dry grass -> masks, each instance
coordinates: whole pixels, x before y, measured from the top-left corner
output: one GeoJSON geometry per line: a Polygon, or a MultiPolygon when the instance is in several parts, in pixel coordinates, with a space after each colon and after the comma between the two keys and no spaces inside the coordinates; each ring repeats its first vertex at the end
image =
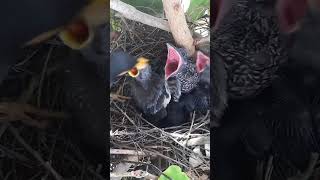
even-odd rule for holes
{"type": "MultiPolygon", "coordinates": [[[[207,179],[210,171],[210,158],[204,154],[195,156],[201,161],[199,166],[195,167],[191,167],[189,157],[195,157],[194,148],[198,146],[204,152],[204,144],[209,142],[209,138],[210,132],[209,128],[210,118],[209,114],[201,114],[196,112],[190,115],[190,121],[182,126],[159,129],[151,124],[141,116],[141,112],[137,111],[133,102],[130,97],[130,90],[128,86],[129,77],[123,77],[117,81],[110,94],[110,116],[111,122],[110,143],[111,152],[110,161],[112,167],[119,166],[113,169],[113,174],[124,175],[127,170],[134,170],[139,169],[158,176],[171,164],[175,164],[179,166],[194,179],[207,179]]],[[[120,36],[111,43],[111,51],[118,49],[122,49],[135,56],[143,56],[152,60],[151,66],[158,72],[164,71],[163,70],[167,54],[166,42],[173,43],[173,39],[170,33],[139,23],[124,19],[118,19],[122,30],[120,36]]]]}
{"type": "MultiPolygon", "coordinates": [[[[55,120],[51,121],[49,128],[45,130],[29,126],[19,121],[14,121],[19,119],[11,119],[11,122],[5,123],[9,116],[16,117],[21,117],[25,111],[20,105],[14,112],[8,108],[4,108],[2,104],[1,114],[0,135],[0,179],[7,180],[18,180],[45,179],[49,180],[54,179],[82,179],[86,180],[91,179],[102,179],[100,170],[96,166],[89,163],[81,153],[77,146],[70,142],[65,136],[63,132],[64,119],[59,118],[55,120]]],[[[68,54],[68,49],[56,41],[52,41],[45,44],[31,48],[25,49],[19,58],[19,62],[12,70],[8,79],[0,86],[1,102],[14,102],[22,105],[26,103],[31,105],[37,108],[41,108],[48,111],[64,112],[61,78],[59,71],[63,62],[68,54]]]]}

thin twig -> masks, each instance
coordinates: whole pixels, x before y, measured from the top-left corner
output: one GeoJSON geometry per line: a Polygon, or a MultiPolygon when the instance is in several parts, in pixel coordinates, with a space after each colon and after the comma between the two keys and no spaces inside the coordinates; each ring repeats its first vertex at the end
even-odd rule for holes
{"type": "Polygon", "coordinates": [[[37,103],[38,107],[40,107],[41,99],[42,90],[43,82],[45,77],[48,64],[49,60],[50,60],[51,54],[53,50],[53,47],[55,46],[51,46],[49,50],[48,54],[45,61],[44,67],[43,67],[40,79],[38,93],[37,103]]]}
{"type": "Polygon", "coordinates": [[[30,153],[53,175],[56,180],[61,180],[63,179],[61,175],[59,175],[56,171],[49,163],[44,161],[43,159],[37,151],[33,150],[31,146],[25,142],[25,140],[21,137],[16,129],[17,128],[15,128],[9,124],[9,129],[10,131],[21,145],[23,145],[26,150],[30,153]]]}
{"type": "Polygon", "coordinates": [[[147,25],[161,29],[166,31],[170,31],[169,29],[168,22],[160,18],[155,17],[145,13],[139,11],[134,7],[118,0],[110,0],[110,8],[122,14],[125,18],[139,22],[140,22],[147,25]]]}

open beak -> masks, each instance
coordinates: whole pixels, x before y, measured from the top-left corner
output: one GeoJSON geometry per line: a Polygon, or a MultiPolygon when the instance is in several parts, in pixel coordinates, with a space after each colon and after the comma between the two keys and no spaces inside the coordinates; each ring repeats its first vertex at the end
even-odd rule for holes
{"type": "Polygon", "coordinates": [[[73,49],[81,49],[87,46],[92,40],[94,36],[94,28],[98,26],[107,22],[107,14],[106,16],[107,8],[107,0],[91,0],[90,4],[84,9],[83,10],[78,17],[67,26],[66,26],[64,30],[59,33],[60,39],[68,46],[73,49]]]}
{"type": "Polygon", "coordinates": [[[167,47],[168,51],[166,63],[165,68],[165,78],[166,80],[177,73],[181,66],[183,62],[182,58],[179,52],[173,46],[168,43],[167,42],[167,47]]]}
{"type": "Polygon", "coordinates": [[[42,42],[48,39],[57,34],[59,35],[64,44],[68,46],[73,49],[80,49],[84,47],[91,42],[94,36],[94,30],[93,32],[94,27],[107,22],[107,4],[110,0],[89,0],[89,5],[84,8],[80,13],[75,20],[73,20],[70,24],[65,27],[60,27],[50,31],[41,34],[35,37],[31,40],[25,43],[24,46],[34,45],[42,42]]]}
{"type": "Polygon", "coordinates": [[[62,31],[59,34],[60,39],[68,46],[73,49],[81,49],[89,44],[93,38],[94,34],[92,27],[88,27],[90,26],[82,19],[80,19],[75,21],[69,25],[62,31]]]}
{"type": "Polygon", "coordinates": [[[138,77],[138,76],[140,72],[136,67],[134,67],[128,71],[129,76],[130,76],[134,78],[138,77]]]}
{"type": "Polygon", "coordinates": [[[210,66],[210,58],[201,52],[201,51],[197,51],[196,65],[196,69],[198,73],[200,73],[204,71],[207,66],[210,66]]]}
{"type": "Polygon", "coordinates": [[[145,68],[145,67],[149,65],[149,60],[143,57],[141,57],[137,59],[137,62],[133,68],[132,68],[128,71],[127,72],[129,75],[130,76],[134,78],[138,77],[141,70],[145,68]]]}
{"type": "Polygon", "coordinates": [[[279,23],[281,30],[287,33],[290,33],[295,31],[298,29],[303,17],[304,17],[307,11],[307,8],[308,4],[307,0],[298,0],[294,3],[290,0],[278,0],[277,3],[276,7],[279,23]]]}

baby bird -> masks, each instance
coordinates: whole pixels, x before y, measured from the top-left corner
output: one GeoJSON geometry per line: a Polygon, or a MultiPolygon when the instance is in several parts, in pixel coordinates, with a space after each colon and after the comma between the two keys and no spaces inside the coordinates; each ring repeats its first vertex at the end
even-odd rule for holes
{"type": "Polygon", "coordinates": [[[107,106],[106,86],[104,77],[103,79],[97,72],[97,66],[88,60],[78,52],[73,52],[69,58],[65,60],[66,65],[63,74],[63,79],[65,94],[65,98],[66,110],[71,114],[72,118],[66,121],[66,126],[64,126],[66,134],[70,136],[72,140],[78,144],[88,158],[100,163],[104,161],[106,150],[106,139],[107,115],[105,109],[107,106]]]}
{"type": "Polygon", "coordinates": [[[196,73],[198,73],[200,79],[198,83],[198,86],[194,88],[191,92],[184,94],[183,102],[184,101],[186,102],[186,106],[189,111],[189,112],[196,111],[206,112],[209,108],[210,102],[210,58],[204,54],[200,51],[197,51],[196,56],[196,73]]]}
{"type": "Polygon", "coordinates": [[[110,60],[109,64],[110,68],[109,76],[110,86],[112,86],[115,81],[117,76],[122,75],[125,73],[127,73],[130,69],[134,68],[135,64],[137,63],[136,58],[125,52],[118,50],[113,52],[110,55],[110,60]]]}
{"type": "Polygon", "coordinates": [[[289,33],[291,33],[299,29],[301,24],[302,20],[306,14],[308,7],[308,0],[296,0],[295,3],[291,3],[293,2],[289,0],[277,0],[276,6],[276,10],[278,18],[278,22],[282,32],[289,33]]]}
{"type": "MultiPolygon", "coordinates": [[[[108,67],[109,61],[110,57],[109,52],[107,48],[107,44],[109,43],[109,37],[106,32],[108,32],[109,26],[108,24],[103,24],[96,27],[94,33],[95,35],[91,43],[90,43],[85,47],[80,50],[80,53],[84,56],[86,60],[93,63],[97,66],[98,73],[107,83],[107,76],[108,78],[107,71],[108,67]]],[[[115,71],[118,71],[118,73],[125,71],[121,69],[119,71],[116,67],[114,67],[115,71]]],[[[124,70],[127,70],[134,66],[133,65],[131,66],[124,70]]]]}
{"type": "Polygon", "coordinates": [[[189,121],[190,119],[190,113],[194,111],[199,111],[205,114],[208,109],[209,111],[210,99],[210,93],[209,89],[210,81],[210,61],[209,57],[203,54],[202,52],[198,51],[197,54],[196,65],[196,69],[200,77],[199,86],[196,87],[188,93],[182,94],[179,100],[179,102],[171,101],[166,108],[167,114],[164,118],[157,120],[159,121],[153,124],[162,128],[174,126],[178,126],[189,121]]]}
{"type": "Polygon", "coordinates": [[[127,72],[133,78],[130,82],[130,89],[134,100],[138,108],[146,115],[152,115],[152,116],[157,114],[158,118],[162,118],[162,117],[166,116],[166,111],[165,109],[169,103],[171,99],[171,95],[169,91],[168,86],[165,80],[158,75],[157,73],[153,72],[150,64],[148,59],[141,57],[137,59],[137,64],[132,69],[127,72]]]}
{"type": "MultiPolygon", "coordinates": [[[[228,99],[241,99],[251,97],[260,93],[264,88],[268,87],[275,77],[275,74],[280,66],[287,61],[287,38],[281,35],[274,11],[273,1],[261,0],[263,1],[247,0],[242,1],[234,0],[218,0],[216,7],[218,9],[213,29],[211,32],[211,47],[210,51],[214,54],[221,60],[226,71],[226,78],[224,75],[214,76],[219,73],[215,73],[213,78],[218,83],[213,86],[223,86],[226,82],[228,99]]],[[[219,102],[225,103],[227,97],[225,92],[214,96],[221,99],[219,102]]],[[[223,111],[226,106],[219,104],[219,111],[223,111]]],[[[223,112],[217,112],[218,115],[223,112]]],[[[222,87],[219,91],[224,90],[222,87]]],[[[217,91],[212,93],[219,93],[217,91]]]]}
{"type": "Polygon", "coordinates": [[[0,84],[7,75],[9,70],[17,61],[20,52],[23,46],[36,37],[40,35],[46,34],[46,38],[54,35],[54,31],[70,22],[74,16],[78,14],[88,3],[87,0],[70,1],[58,0],[34,0],[32,1],[24,0],[18,1],[4,1],[0,9],[0,16],[1,22],[0,37],[1,41],[0,46],[0,84]]]}
{"type": "Polygon", "coordinates": [[[213,52],[212,55],[213,60],[212,65],[212,73],[210,73],[210,78],[211,82],[210,87],[210,92],[214,92],[212,94],[212,99],[211,103],[212,111],[211,111],[213,116],[212,119],[218,126],[219,122],[219,121],[223,114],[224,110],[227,106],[228,95],[227,92],[227,73],[224,65],[223,58],[217,53],[213,52]]]}
{"type": "Polygon", "coordinates": [[[188,58],[186,50],[182,48],[177,48],[168,43],[167,42],[168,53],[165,68],[165,80],[167,81],[172,97],[175,102],[178,102],[181,95],[181,93],[188,93],[195,88],[200,80],[199,74],[196,72],[195,65],[190,58],[188,58]]]}

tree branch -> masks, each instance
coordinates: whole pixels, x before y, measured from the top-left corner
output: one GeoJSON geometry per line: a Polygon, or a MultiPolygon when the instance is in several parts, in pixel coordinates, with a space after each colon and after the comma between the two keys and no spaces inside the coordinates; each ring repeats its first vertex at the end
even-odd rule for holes
{"type": "Polygon", "coordinates": [[[195,53],[195,46],[193,45],[194,41],[190,31],[188,27],[183,9],[181,5],[180,0],[162,0],[163,4],[163,7],[167,17],[170,29],[175,40],[178,45],[183,47],[186,48],[188,55],[191,56],[195,53]]]}
{"type": "Polygon", "coordinates": [[[148,25],[154,27],[167,31],[170,31],[169,27],[168,22],[160,18],[155,17],[145,13],[139,11],[134,7],[125,3],[124,3],[119,0],[110,0],[110,8],[118,12],[126,18],[132,20],[148,25]]]}

